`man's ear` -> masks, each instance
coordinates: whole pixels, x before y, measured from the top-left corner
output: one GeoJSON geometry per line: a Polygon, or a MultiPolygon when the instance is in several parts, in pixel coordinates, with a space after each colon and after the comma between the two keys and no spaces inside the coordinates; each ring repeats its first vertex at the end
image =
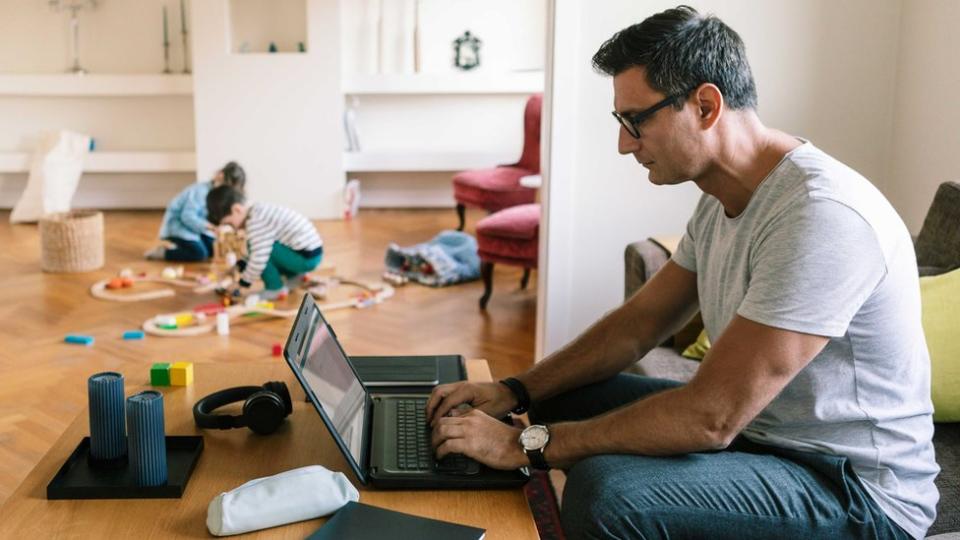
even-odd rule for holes
{"type": "Polygon", "coordinates": [[[233,214],[237,214],[243,211],[243,205],[240,203],[234,203],[231,207],[231,213],[233,214]]]}
{"type": "Polygon", "coordinates": [[[704,83],[697,88],[694,92],[694,102],[701,120],[702,128],[708,129],[714,126],[719,119],[722,113],[724,100],[722,94],[717,86],[711,83],[704,83]]]}

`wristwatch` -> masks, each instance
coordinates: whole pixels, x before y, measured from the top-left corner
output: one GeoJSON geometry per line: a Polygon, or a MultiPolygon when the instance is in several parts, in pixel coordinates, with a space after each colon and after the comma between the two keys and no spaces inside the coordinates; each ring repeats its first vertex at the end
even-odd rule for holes
{"type": "Polygon", "coordinates": [[[514,394],[518,401],[518,405],[511,411],[514,414],[520,415],[526,413],[529,408],[530,402],[529,394],[524,384],[517,379],[512,377],[504,379],[498,382],[504,385],[514,394]]]}
{"type": "Polygon", "coordinates": [[[549,470],[550,468],[545,459],[543,451],[550,439],[549,428],[545,425],[531,425],[523,430],[520,435],[519,440],[524,452],[530,461],[532,468],[540,470],[549,470]]]}

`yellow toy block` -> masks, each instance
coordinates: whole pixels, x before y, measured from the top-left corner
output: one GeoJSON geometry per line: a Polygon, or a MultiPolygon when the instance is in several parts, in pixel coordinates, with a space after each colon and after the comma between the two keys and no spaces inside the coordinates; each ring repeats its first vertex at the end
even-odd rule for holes
{"type": "Polygon", "coordinates": [[[267,301],[262,301],[257,303],[256,307],[263,309],[274,309],[275,305],[273,302],[267,301]]]}
{"type": "Polygon", "coordinates": [[[170,367],[170,383],[174,386],[187,386],[193,383],[193,364],[190,362],[184,362],[182,361],[173,363],[170,367]]]}
{"type": "Polygon", "coordinates": [[[178,314],[175,317],[176,324],[178,327],[182,327],[190,325],[193,321],[194,317],[191,313],[184,313],[178,314]]]}

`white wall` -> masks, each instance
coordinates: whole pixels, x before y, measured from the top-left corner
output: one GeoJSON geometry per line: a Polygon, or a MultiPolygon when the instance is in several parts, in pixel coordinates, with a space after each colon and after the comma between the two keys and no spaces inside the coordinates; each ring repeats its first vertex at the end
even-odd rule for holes
{"type": "MultiPolygon", "coordinates": [[[[553,116],[545,224],[540,230],[546,244],[541,261],[543,310],[539,350],[546,354],[565,344],[605,312],[622,303],[624,245],[653,235],[681,233],[700,193],[695,186],[653,187],[632,157],[617,155],[617,125],[610,115],[613,100],[611,79],[593,73],[589,60],[598,47],[617,30],[673,5],[677,2],[612,0],[604,2],[557,2],[551,112],[553,116]]],[[[799,2],[751,0],[691,2],[701,12],[714,12],[739,33],[745,42],[759,91],[759,114],[766,124],[806,138],[882,185],[886,178],[886,158],[893,115],[895,65],[901,3],[854,0],[839,3],[825,0],[799,2]]]]}
{"type": "MultiPolygon", "coordinates": [[[[546,0],[341,0],[343,75],[346,80],[357,75],[398,75],[415,76],[414,49],[414,14],[419,13],[420,74],[471,77],[495,77],[523,71],[543,69],[546,46],[546,0]],[[453,66],[453,41],[466,30],[482,40],[480,66],[465,75],[453,66]]],[[[527,95],[519,93],[508,94],[454,93],[386,94],[347,95],[346,105],[355,108],[361,151],[376,153],[450,152],[455,153],[483,152],[506,156],[504,163],[519,159],[523,142],[523,112],[527,95]]],[[[444,172],[406,172],[350,173],[349,177],[361,180],[361,207],[453,207],[451,178],[454,171],[444,172]]],[[[491,167],[501,163],[489,162],[491,167]]]]}
{"type": "Polygon", "coordinates": [[[956,97],[956,90],[960,85],[960,64],[957,60],[957,24],[960,19],[960,3],[952,0],[927,0],[922,2],[905,2],[900,31],[900,50],[897,60],[898,74],[890,162],[892,174],[882,188],[914,234],[918,232],[938,185],[945,181],[960,181],[960,162],[957,158],[960,142],[960,105],[956,97]]]}
{"type": "Polygon", "coordinates": [[[521,70],[542,70],[545,52],[546,0],[371,0],[343,0],[342,5],[344,74],[410,73],[414,72],[414,14],[419,13],[420,73],[449,73],[457,71],[453,64],[453,41],[468,30],[482,41],[480,54],[481,62],[474,72],[505,72],[521,70]],[[377,49],[383,51],[378,63],[377,49]]]}
{"type": "Polygon", "coordinates": [[[197,165],[200,176],[208,176],[225,162],[235,158],[247,170],[248,192],[252,200],[261,199],[291,207],[312,218],[335,218],[341,214],[343,178],[341,161],[343,145],[338,1],[334,0],[307,0],[306,11],[308,49],[305,54],[289,53],[232,54],[229,42],[246,39],[242,36],[231,39],[227,0],[207,0],[193,5],[196,32],[195,39],[194,93],[196,118],[197,165]]]}
{"type": "MultiPolygon", "coordinates": [[[[80,64],[91,73],[160,73],[163,69],[162,7],[167,6],[171,62],[172,70],[179,71],[184,66],[180,32],[180,5],[178,0],[104,0],[92,11],[86,9],[80,13],[80,64]]],[[[50,9],[46,0],[0,0],[0,73],[57,73],[66,71],[71,64],[69,18],[68,12],[56,12],[50,9]]],[[[193,30],[188,17],[188,32],[193,30]]],[[[187,11],[191,3],[187,0],[187,11]]]]}
{"type": "MultiPolygon", "coordinates": [[[[193,101],[190,96],[132,97],[116,98],[0,96],[0,152],[31,151],[38,137],[45,131],[67,129],[94,136],[99,151],[192,151],[194,147],[193,101]]],[[[157,74],[163,71],[162,7],[167,6],[172,71],[179,72],[183,67],[183,51],[180,33],[180,3],[176,0],[111,0],[100,3],[96,10],[80,12],[80,64],[92,74],[157,74]]],[[[62,73],[71,65],[69,19],[67,13],[52,11],[44,0],[0,0],[0,74],[62,73]]],[[[115,174],[88,174],[83,175],[73,202],[76,207],[161,207],[177,192],[195,179],[192,173],[115,174]]],[[[2,173],[0,177],[0,207],[12,207],[26,185],[27,173],[2,173]]],[[[188,19],[188,29],[192,31],[192,22],[188,19]]]]}

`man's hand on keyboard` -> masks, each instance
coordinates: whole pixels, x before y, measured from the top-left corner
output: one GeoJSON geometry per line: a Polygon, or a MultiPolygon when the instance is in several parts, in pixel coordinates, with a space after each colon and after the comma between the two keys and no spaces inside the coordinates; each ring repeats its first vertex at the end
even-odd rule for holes
{"type": "Polygon", "coordinates": [[[529,465],[529,460],[523,452],[518,441],[521,430],[506,424],[475,408],[456,416],[446,416],[435,419],[432,434],[432,443],[438,460],[449,454],[462,454],[493,468],[506,470],[518,468],[529,465]]]}
{"type": "Polygon", "coordinates": [[[516,406],[516,398],[506,385],[498,383],[482,383],[458,382],[449,384],[440,385],[434,388],[426,405],[427,422],[436,427],[438,419],[447,416],[461,416],[465,411],[460,406],[465,404],[498,418],[504,416],[516,406]]]}

